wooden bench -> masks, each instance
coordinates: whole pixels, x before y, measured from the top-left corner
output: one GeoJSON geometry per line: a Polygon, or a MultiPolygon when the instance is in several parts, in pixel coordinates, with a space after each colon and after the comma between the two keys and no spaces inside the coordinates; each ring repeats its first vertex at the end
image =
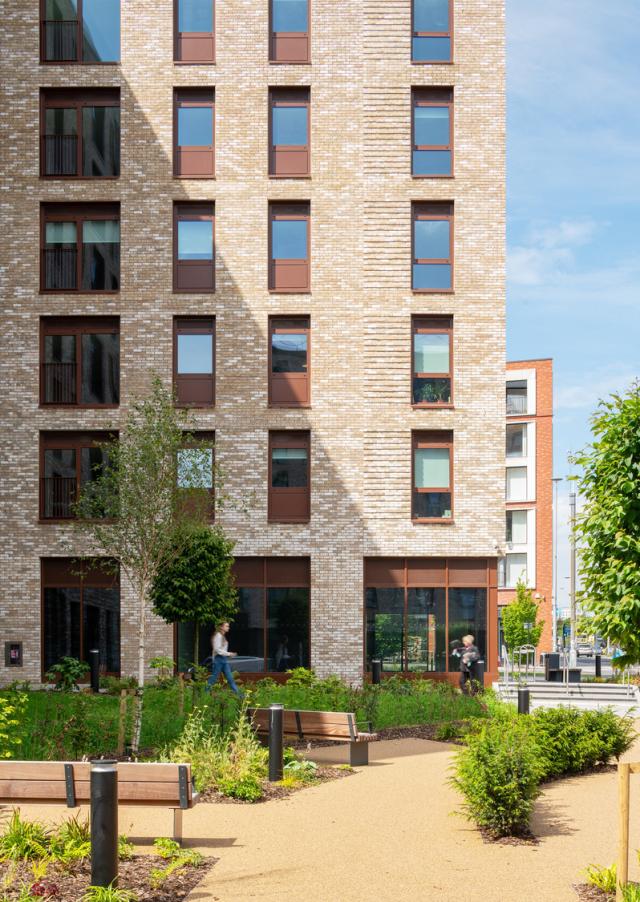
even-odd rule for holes
{"type": "MultiPolygon", "coordinates": [[[[66,804],[68,808],[75,808],[90,801],[90,778],[91,764],[87,762],[9,761],[0,761],[0,804],[66,804]]],[[[183,811],[191,808],[197,803],[199,796],[193,785],[190,764],[156,763],[126,763],[117,764],[118,780],[118,802],[125,806],[165,807],[173,810],[173,834],[176,841],[182,841],[182,821],[183,811]]]]}
{"type": "MultiPolygon", "coordinates": [[[[349,744],[349,763],[353,766],[361,766],[368,765],[368,744],[378,738],[376,733],[359,731],[354,713],[293,710],[284,709],[283,715],[284,735],[301,740],[327,740],[349,744]]],[[[264,708],[248,709],[248,713],[259,736],[266,737],[269,731],[269,708],[264,708]]]]}

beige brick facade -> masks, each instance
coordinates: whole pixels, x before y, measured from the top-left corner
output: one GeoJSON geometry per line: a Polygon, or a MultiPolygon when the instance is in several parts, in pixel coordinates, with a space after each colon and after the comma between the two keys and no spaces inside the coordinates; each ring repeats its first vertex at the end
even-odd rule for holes
{"type": "MultiPolygon", "coordinates": [[[[171,0],[123,0],[120,65],[39,65],[38,3],[19,1],[6,10],[1,206],[3,227],[2,438],[2,529],[0,597],[0,637],[24,642],[24,667],[8,671],[0,659],[0,679],[40,680],[40,559],[78,553],[77,539],[66,525],[38,520],[39,431],[118,427],[133,396],[146,390],[152,369],[171,383],[173,315],[216,316],[216,408],[196,413],[199,428],[216,431],[217,456],[232,492],[256,494],[250,516],[227,513],[220,520],[236,543],[236,555],[311,557],[311,656],[317,671],[361,678],[363,655],[363,558],[368,557],[471,557],[495,560],[504,540],[504,263],[505,193],[504,4],[499,0],[455,0],[455,62],[450,65],[411,65],[411,0],[312,0],[311,65],[268,64],[268,2],[217,0],[216,65],[174,65],[171,0]],[[119,315],[121,334],[121,407],[117,410],[47,409],[39,405],[39,320],[42,315],[119,315]],[[57,200],[121,202],[121,291],[115,295],[39,294],[39,204],[57,200]],[[39,88],[52,86],[118,86],[121,91],[121,176],[116,180],[39,179],[39,88]],[[309,524],[266,524],[268,429],[302,429],[311,431],[311,518],[309,524]],[[412,314],[453,314],[455,410],[420,410],[410,407],[412,314]],[[184,199],[216,201],[216,294],[172,293],[172,202],[184,199]],[[417,429],[454,430],[455,524],[413,524],[411,518],[411,432],[417,429]],[[267,291],[268,200],[309,200],[311,207],[311,295],[274,294],[267,291]],[[309,314],[312,336],[310,409],[267,408],[268,315],[309,314]],[[455,203],[455,293],[426,295],[411,291],[411,201],[440,201],[455,203]],[[455,179],[411,178],[411,86],[453,86],[455,99],[455,179]],[[274,181],[267,176],[269,86],[311,86],[311,179],[274,181]],[[215,86],[216,180],[180,180],[172,178],[173,88],[215,86]]],[[[122,671],[135,669],[135,604],[124,581],[121,599],[122,671]]],[[[173,652],[172,629],[154,619],[147,656],[173,652]]]]}

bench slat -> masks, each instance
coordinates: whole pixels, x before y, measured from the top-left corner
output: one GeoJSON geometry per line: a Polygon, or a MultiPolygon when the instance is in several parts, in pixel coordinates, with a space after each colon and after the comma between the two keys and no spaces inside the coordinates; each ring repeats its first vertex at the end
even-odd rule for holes
{"type": "MultiPolygon", "coordinates": [[[[44,762],[0,761],[0,780],[9,780],[64,781],[65,777],[64,768],[65,764],[72,764],[75,781],[89,781],[91,768],[90,762],[44,762]]],[[[178,783],[178,763],[146,763],[122,762],[117,765],[119,783],[150,781],[156,783],[178,783]]],[[[191,779],[191,764],[184,764],[188,769],[189,783],[191,779]]]]}
{"type": "MultiPolygon", "coordinates": [[[[66,801],[66,789],[64,781],[10,780],[0,779],[0,799],[14,800],[43,799],[66,801]]],[[[152,802],[172,802],[179,806],[180,796],[178,783],[156,782],[118,783],[118,798],[120,802],[148,800],[152,802]]],[[[90,781],[76,780],[74,784],[76,801],[88,801],[90,797],[90,781]]]]}
{"type": "MultiPolygon", "coordinates": [[[[337,741],[359,739],[360,734],[354,724],[355,736],[352,730],[352,724],[355,719],[354,715],[347,712],[330,712],[295,710],[284,710],[283,715],[283,726],[285,735],[293,735],[300,739],[300,730],[304,738],[315,739],[328,739],[337,741]]],[[[269,726],[269,709],[262,708],[249,710],[255,727],[259,733],[267,733],[269,726]]]]}

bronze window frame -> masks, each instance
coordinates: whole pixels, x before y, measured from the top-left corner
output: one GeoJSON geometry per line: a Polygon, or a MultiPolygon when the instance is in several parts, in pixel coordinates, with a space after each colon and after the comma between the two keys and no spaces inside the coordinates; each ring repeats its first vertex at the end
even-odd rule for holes
{"type": "Polygon", "coordinates": [[[454,0],[448,0],[449,20],[449,30],[446,32],[418,32],[415,28],[415,0],[411,0],[411,36],[412,38],[410,47],[411,59],[411,63],[415,65],[451,65],[455,62],[454,45],[454,0]],[[413,56],[413,38],[419,37],[448,37],[450,41],[450,54],[448,60],[416,60],[413,56]]]}
{"type": "Polygon", "coordinates": [[[189,408],[206,409],[215,407],[216,363],[216,328],[215,316],[206,317],[184,316],[173,317],[173,382],[176,404],[179,408],[189,408]],[[207,335],[211,336],[212,374],[198,374],[194,373],[182,374],[178,373],[178,339],[181,334],[190,335],[207,335]],[[209,403],[181,400],[180,395],[182,384],[186,385],[210,382],[211,399],[209,403]]]}
{"type": "Polygon", "coordinates": [[[411,518],[413,523],[446,525],[453,524],[455,520],[455,508],[454,499],[455,495],[454,470],[454,436],[451,430],[436,431],[432,430],[413,430],[412,435],[411,472],[412,495],[411,518]],[[448,490],[441,487],[416,487],[416,478],[415,465],[416,451],[431,448],[447,448],[449,456],[449,485],[448,490]],[[415,515],[415,496],[419,494],[440,494],[449,491],[451,502],[451,517],[420,517],[415,515]]]}
{"type": "Polygon", "coordinates": [[[310,508],[311,490],[311,433],[307,430],[270,430],[268,438],[268,523],[309,523],[311,514],[310,508]],[[272,482],[273,471],[272,462],[272,452],[278,448],[285,449],[303,448],[307,454],[307,485],[303,487],[273,487],[272,482]],[[306,503],[303,513],[297,514],[279,513],[277,509],[280,503],[289,498],[295,499],[301,496],[306,503]]]}
{"type": "Polygon", "coordinates": [[[39,515],[38,519],[40,523],[66,523],[77,519],[73,513],[67,516],[56,516],[48,517],[44,515],[45,503],[45,455],[45,451],[68,450],[75,450],[75,477],[48,477],[66,479],[70,481],[75,480],[74,497],[70,504],[77,503],[81,482],[81,452],[83,448],[94,448],[100,444],[118,440],[118,433],[114,432],[86,430],[63,431],[47,430],[39,433],[39,515]]]}
{"type": "MultiPolygon", "coordinates": [[[[207,521],[211,523],[215,522],[216,494],[216,433],[212,430],[195,430],[190,435],[190,441],[185,442],[179,450],[194,450],[211,451],[211,487],[207,490],[210,500],[208,503],[207,521]]],[[[178,486],[178,490],[186,493],[198,490],[185,487],[178,486]]],[[[176,462],[176,479],[177,477],[177,460],[176,462]]],[[[188,496],[185,503],[189,504],[188,496]]]]}
{"type": "Polygon", "coordinates": [[[311,174],[311,108],[310,87],[300,86],[302,87],[269,87],[269,144],[268,167],[269,177],[275,179],[299,179],[310,178],[311,174]],[[273,139],[273,112],[275,108],[294,108],[305,107],[307,115],[307,140],[305,145],[275,145],[273,139]],[[280,163],[279,157],[286,154],[296,154],[305,157],[305,165],[303,171],[295,173],[284,171],[278,171],[280,163]]]}
{"type": "Polygon", "coordinates": [[[453,179],[455,175],[454,130],[454,99],[453,88],[427,87],[413,87],[411,97],[411,122],[412,138],[411,169],[412,177],[416,179],[453,179]],[[449,118],[449,142],[445,145],[416,145],[415,134],[416,130],[415,123],[416,119],[415,110],[424,107],[447,107],[449,118]],[[451,170],[449,174],[415,174],[413,164],[413,152],[418,151],[448,151],[451,155],[451,170]]]}
{"type": "Polygon", "coordinates": [[[412,259],[411,284],[412,292],[416,294],[453,294],[455,290],[455,267],[454,263],[455,251],[454,206],[453,202],[446,201],[440,202],[423,202],[413,201],[412,206],[411,235],[412,259]],[[447,221],[449,225],[449,256],[442,258],[416,258],[415,223],[419,221],[447,221]],[[451,269],[451,286],[447,288],[414,288],[413,265],[431,265],[449,265],[451,269]]]}
{"type": "Polygon", "coordinates": [[[269,319],[268,360],[268,401],[269,407],[278,408],[307,408],[311,406],[311,324],[309,315],[271,315],[269,319]],[[307,345],[306,371],[302,373],[274,373],[272,367],[273,338],[274,334],[305,334],[307,345]],[[274,400],[274,387],[278,382],[303,384],[305,400],[299,403],[292,402],[282,402],[274,400]]]}
{"type": "Polygon", "coordinates": [[[40,382],[39,405],[45,408],[80,409],[117,409],[120,404],[94,404],[82,403],[81,398],[82,377],[83,373],[81,336],[95,334],[114,334],[120,336],[120,317],[65,317],[43,316],[40,320],[40,382]],[[76,341],[75,356],[76,356],[74,381],[76,402],[58,402],[46,400],[45,351],[45,337],[53,335],[76,336],[76,341]]]}
{"type": "Polygon", "coordinates": [[[99,176],[85,175],[82,173],[84,144],[82,121],[82,110],[86,107],[114,107],[121,111],[120,88],[86,88],[74,89],[40,88],[40,178],[47,180],[95,180],[106,181],[120,178],[120,172],[116,175],[99,176]],[[65,109],[76,108],[76,174],[46,174],[46,112],[51,109],[65,109]]]}
{"type": "Polygon", "coordinates": [[[82,262],[82,252],[83,244],[82,227],[84,222],[97,220],[114,221],[118,223],[120,239],[118,243],[119,253],[122,245],[120,203],[101,202],[81,203],[46,202],[40,204],[40,294],[63,294],[118,295],[122,287],[121,266],[118,267],[118,289],[83,289],[82,284],[83,267],[82,262]],[[46,288],[46,224],[54,222],[74,222],[76,229],[76,288],[46,288]]]}
{"type": "Polygon", "coordinates": [[[268,237],[269,268],[268,273],[268,289],[270,293],[305,294],[311,294],[311,209],[309,201],[270,201],[268,211],[269,220],[268,237]],[[307,225],[307,256],[305,260],[297,259],[273,258],[272,222],[279,221],[305,221],[307,225]],[[279,269],[287,270],[295,266],[305,267],[305,283],[292,287],[284,287],[278,284],[279,269]]]}
{"type": "Polygon", "coordinates": [[[210,0],[212,9],[212,32],[179,32],[179,12],[180,0],[174,0],[174,63],[180,65],[216,64],[216,5],[215,0],[210,0]],[[195,55],[188,58],[183,57],[185,46],[194,45],[203,45],[210,41],[211,51],[210,55],[195,55]]]}
{"type": "Polygon", "coordinates": [[[173,294],[211,294],[216,292],[216,256],[215,203],[211,201],[175,201],[173,207],[173,294]],[[178,255],[178,222],[183,220],[189,221],[212,221],[212,261],[190,260],[180,261],[178,255]],[[181,277],[185,277],[189,270],[194,270],[199,267],[210,279],[210,283],[204,287],[181,287],[180,283],[181,277]]]}
{"type": "MultiPolygon", "coordinates": [[[[122,46],[122,6],[120,6],[120,51],[118,60],[105,61],[83,60],[83,46],[84,42],[83,27],[83,0],[77,0],[77,17],[75,21],[76,28],[77,55],[74,59],[58,60],[47,60],[45,55],[46,41],[46,28],[49,21],[57,20],[46,20],[46,0],[40,0],[39,18],[40,22],[40,37],[39,62],[43,65],[85,65],[108,66],[121,66],[122,46]]],[[[75,20],[59,20],[72,22],[75,20]]]]}
{"type": "Polygon", "coordinates": [[[216,120],[215,87],[209,88],[175,88],[173,95],[173,178],[178,179],[201,180],[215,178],[215,142],[216,120]],[[183,145],[179,145],[179,109],[196,109],[211,109],[212,126],[211,143],[207,145],[183,145]],[[199,174],[194,174],[183,170],[187,168],[187,161],[192,157],[202,158],[207,164],[207,169],[199,174]]]}
{"type": "Polygon", "coordinates": [[[454,344],[453,340],[454,320],[453,316],[441,315],[413,315],[412,320],[411,375],[411,406],[418,409],[454,409],[454,344]],[[419,334],[447,334],[449,338],[449,373],[424,373],[415,371],[415,337],[419,334]],[[415,402],[413,395],[413,380],[418,378],[443,379],[449,379],[450,385],[450,400],[446,402],[415,402]]]}
{"type": "Polygon", "coordinates": [[[311,49],[312,5],[311,0],[307,0],[307,32],[275,32],[273,28],[273,0],[269,0],[269,65],[307,65],[311,63],[311,49]],[[279,53],[279,45],[283,42],[291,43],[295,41],[301,42],[305,40],[306,53],[295,57],[279,53]]]}

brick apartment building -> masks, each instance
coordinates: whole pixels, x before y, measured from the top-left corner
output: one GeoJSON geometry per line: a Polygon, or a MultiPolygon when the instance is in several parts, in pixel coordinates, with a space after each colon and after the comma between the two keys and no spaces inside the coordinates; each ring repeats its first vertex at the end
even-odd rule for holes
{"type": "Polygon", "coordinates": [[[552,649],[553,597],[553,364],[551,359],[508,362],[506,379],[506,408],[507,416],[506,439],[506,555],[500,563],[498,602],[501,607],[513,599],[517,582],[520,578],[530,587],[540,603],[540,617],[545,623],[538,648],[542,651],[552,649]]]}
{"type": "MultiPolygon", "coordinates": [[[[7,140],[3,143],[2,522],[0,633],[8,658],[0,659],[0,680],[39,680],[65,654],[83,658],[97,645],[107,672],[134,672],[136,608],[129,584],[88,568],[80,578],[72,558],[87,550],[69,524],[72,500],[96,461],[95,441],[120,428],[132,399],[146,392],[153,371],[175,388],[178,403],[192,406],[198,430],[210,438],[230,491],[256,497],[249,515],[226,511],[219,520],[234,541],[240,609],[231,634],[239,671],[276,672],[301,664],[358,681],[372,656],[382,656],[385,669],[454,679],[457,662],[447,654],[450,640],[472,631],[487,659],[489,678],[497,669],[497,565],[504,543],[504,262],[505,192],[504,4],[499,0],[265,0],[200,0],[18,0],[5,12],[5,99],[0,116],[7,140]]],[[[189,625],[175,629],[151,617],[147,655],[170,654],[188,664],[189,625]]]]}

